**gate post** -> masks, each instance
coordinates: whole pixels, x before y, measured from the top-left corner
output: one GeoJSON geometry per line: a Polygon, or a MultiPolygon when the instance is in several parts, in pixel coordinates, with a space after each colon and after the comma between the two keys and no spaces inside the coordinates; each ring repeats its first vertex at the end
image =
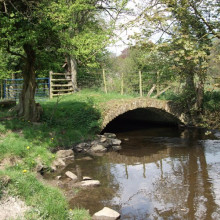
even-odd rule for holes
{"type": "Polygon", "coordinates": [[[52,73],[54,72],[50,71],[49,74],[49,98],[51,99],[53,97],[52,92],[52,83],[51,81],[52,77],[52,73]]]}
{"type": "Polygon", "coordinates": [[[106,78],[105,69],[103,69],[103,80],[105,92],[107,95],[107,89],[106,78]]]}

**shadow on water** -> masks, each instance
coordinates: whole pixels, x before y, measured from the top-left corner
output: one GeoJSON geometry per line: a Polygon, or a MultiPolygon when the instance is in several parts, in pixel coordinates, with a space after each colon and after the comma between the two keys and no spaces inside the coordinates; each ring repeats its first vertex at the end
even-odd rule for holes
{"type": "Polygon", "coordinates": [[[121,219],[133,219],[137,220],[152,219],[220,219],[220,140],[218,140],[211,135],[205,135],[203,130],[195,129],[180,129],[172,124],[166,124],[143,122],[118,118],[108,125],[103,132],[112,132],[116,133],[118,138],[122,140],[122,150],[118,152],[110,152],[102,157],[94,157],[89,161],[81,159],[77,160],[66,169],[74,171],[80,170],[80,176],[90,176],[94,179],[100,180],[101,186],[97,188],[79,191],[75,197],[70,202],[71,207],[79,206],[90,210],[91,215],[105,206],[112,208],[121,213],[121,219]]]}

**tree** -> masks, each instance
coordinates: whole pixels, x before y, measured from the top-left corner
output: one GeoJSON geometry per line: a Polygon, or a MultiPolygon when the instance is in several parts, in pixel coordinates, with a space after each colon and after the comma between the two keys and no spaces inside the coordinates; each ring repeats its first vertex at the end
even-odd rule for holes
{"type": "Polygon", "coordinates": [[[161,33],[160,41],[167,42],[166,49],[173,58],[173,68],[181,77],[185,79],[185,93],[188,107],[190,112],[193,108],[199,114],[202,110],[203,103],[204,85],[207,75],[208,59],[213,37],[219,37],[219,25],[218,18],[215,12],[219,11],[219,5],[218,1],[208,1],[210,3],[209,7],[206,0],[197,1],[185,0],[162,0],[156,1],[152,0],[145,8],[142,12],[139,17],[142,22],[146,36],[152,36],[152,33],[161,33]]]}
{"type": "Polygon", "coordinates": [[[40,119],[40,115],[42,110],[39,104],[36,103],[34,98],[36,86],[35,75],[35,65],[39,55],[43,51],[52,52],[52,47],[56,47],[60,43],[55,39],[58,39],[57,32],[53,30],[53,21],[49,20],[43,9],[49,5],[48,1],[42,0],[33,1],[29,0],[23,1],[16,0],[12,1],[10,0],[0,1],[0,46],[13,56],[18,56],[22,62],[22,73],[24,81],[22,90],[19,99],[19,103],[16,109],[19,116],[24,118],[25,120],[36,121],[40,119]]]}
{"type": "Polygon", "coordinates": [[[118,17],[121,12],[125,7],[128,1],[124,0],[118,0],[114,1],[108,0],[80,0],[76,1],[72,0],[58,0],[52,4],[48,12],[51,18],[56,21],[56,28],[60,30],[60,38],[62,43],[60,51],[65,55],[65,61],[67,65],[67,70],[73,77],[72,81],[74,90],[77,90],[77,65],[82,66],[97,67],[97,58],[107,45],[113,33],[115,23],[118,17]]]}

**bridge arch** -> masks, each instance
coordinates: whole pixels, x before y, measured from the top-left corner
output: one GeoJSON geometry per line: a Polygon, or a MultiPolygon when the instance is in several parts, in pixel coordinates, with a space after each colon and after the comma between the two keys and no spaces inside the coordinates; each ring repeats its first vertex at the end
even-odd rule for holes
{"type": "Polygon", "coordinates": [[[130,113],[131,115],[134,110],[137,112],[135,117],[140,120],[145,118],[145,120],[149,120],[149,116],[150,118],[152,114],[153,115],[158,118],[159,121],[162,117],[165,120],[169,121],[169,120],[176,124],[183,125],[187,123],[187,118],[180,107],[176,104],[170,101],[161,100],[153,99],[139,98],[136,98],[132,99],[114,100],[109,102],[105,105],[104,110],[102,116],[103,119],[102,128],[103,129],[112,121],[118,117],[123,115],[127,115],[127,117],[130,113]],[[147,117],[147,111],[149,115],[147,117]]]}

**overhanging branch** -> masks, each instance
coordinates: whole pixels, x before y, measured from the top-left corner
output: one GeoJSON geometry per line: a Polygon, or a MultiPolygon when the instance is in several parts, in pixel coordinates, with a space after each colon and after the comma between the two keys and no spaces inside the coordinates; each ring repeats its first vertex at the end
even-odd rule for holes
{"type": "Polygon", "coordinates": [[[13,55],[21,57],[22,59],[26,59],[27,58],[23,55],[19,53],[12,51],[11,52],[9,41],[7,43],[7,49],[6,47],[7,52],[13,55]]]}
{"type": "Polygon", "coordinates": [[[198,10],[193,3],[190,2],[190,5],[193,9],[195,13],[204,23],[207,27],[210,32],[219,39],[220,39],[220,34],[219,34],[216,32],[215,31],[213,26],[206,21],[206,20],[198,10]]]}

